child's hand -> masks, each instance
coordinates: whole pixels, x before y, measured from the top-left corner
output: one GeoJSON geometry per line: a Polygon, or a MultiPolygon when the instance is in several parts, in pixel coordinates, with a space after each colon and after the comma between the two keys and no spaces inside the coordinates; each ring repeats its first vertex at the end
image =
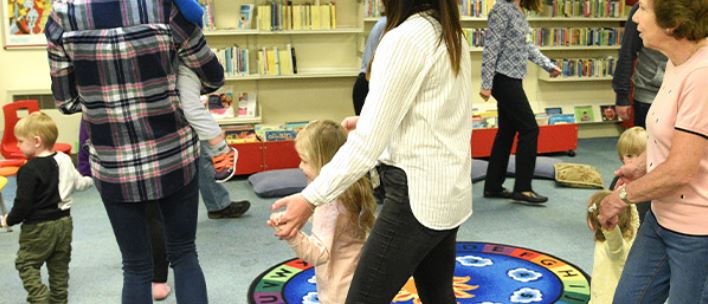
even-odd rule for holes
{"type": "MultiPolygon", "coordinates": [[[[280,232],[281,228],[281,227],[278,226],[281,224],[281,218],[284,216],[285,212],[278,212],[271,214],[270,218],[267,222],[267,224],[273,228],[276,232],[280,232]]],[[[288,240],[292,239],[292,237],[288,238],[280,238],[287,241],[288,240]]]]}

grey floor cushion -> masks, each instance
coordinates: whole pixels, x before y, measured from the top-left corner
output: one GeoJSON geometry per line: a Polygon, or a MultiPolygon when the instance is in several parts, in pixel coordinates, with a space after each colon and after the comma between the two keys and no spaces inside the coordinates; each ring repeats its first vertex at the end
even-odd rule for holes
{"type": "MultiPolygon", "coordinates": [[[[536,178],[555,179],[555,171],[554,164],[561,162],[561,160],[556,158],[541,156],[536,157],[536,165],[534,173],[534,177],[536,178]]],[[[515,155],[511,155],[509,161],[507,168],[507,176],[514,176],[515,174],[516,159],[515,155]]]]}
{"type": "Polygon", "coordinates": [[[484,160],[474,159],[472,161],[472,169],[471,178],[473,183],[479,181],[484,180],[486,177],[487,173],[488,161],[484,160]]]}
{"type": "Polygon", "coordinates": [[[307,179],[303,172],[298,168],[292,169],[285,169],[265,171],[251,175],[248,179],[257,195],[261,197],[280,197],[300,192],[307,186],[307,179]]]}

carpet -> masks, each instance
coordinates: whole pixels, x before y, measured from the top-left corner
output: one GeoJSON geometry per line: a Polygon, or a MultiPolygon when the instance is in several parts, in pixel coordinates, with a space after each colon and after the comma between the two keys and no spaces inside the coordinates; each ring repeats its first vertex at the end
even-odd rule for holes
{"type": "MultiPolygon", "coordinates": [[[[590,297],[590,281],[588,275],[572,264],[557,257],[530,249],[501,244],[474,242],[458,242],[456,250],[457,259],[453,287],[459,304],[546,303],[562,303],[566,304],[587,303],[590,297]]],[[[250,304],[292,304],[296,303],[311,304],[319,303],[316,292],[314,267],[299,259],[290,259],[272,267],[257,277],[250,286],[248,296],[250,304]]],[[[397,294],[392,303],[421,304],[412,277],[397,294]]]]}

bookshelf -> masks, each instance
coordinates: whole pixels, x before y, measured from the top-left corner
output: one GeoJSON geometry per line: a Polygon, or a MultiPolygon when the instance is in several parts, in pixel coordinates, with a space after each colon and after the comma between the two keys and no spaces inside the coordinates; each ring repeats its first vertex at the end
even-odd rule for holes
{"type": "Polygon", "coordinates": [[[250,30],[226,29],[222,29],[205,31],[204,34],[207,37],[240,36],[253,36],[290,35],[326,35],[349,34],[358,34],[363,33],[363,28],[359,27],[360,28],[343,28],[331,29],[309,30],[294,30],[278,31],[256,30],[258,29],[250,30]]]}
{"type": "Polygon", "coordinates": [[[554,78],[549,77],[547,74],[540,73],[538,79],[539,81],[546,82],[584,82],[607,81],[611,81],[613,77],[609,76],[603,76],[599,77],[587,76],[583,77],[575,76],[567,76],[565,77],[561,76],[554,78]]]}
{"type": "MultiPolygon", "coordinates": [[[[330,28],[314,28],[314,16],[310,15],[312,23],[302,25],[295,30],[294,6],[305,5],[306,1],[294,1],[292,6],[283,6],[285,14],[278,15],[282,22],[272,22],[264,26],[262,22],[274,19],[259,18],[260,10],[266,4],[272,13],[278,10],[273,8],[274,2],[263,0],[230,1],[226,0],[203,0],[212,2],[213,22],[213,29],[205,30],[205,36],[210,47],[214,49],[225,49],[236,47],[248,51],[247,59],[248,71],[234,69],[232,73],[226,75],[226,86],[234,87],[234,91],[254,93],[257,97],[259,112],[259,116],[253,119],[220,121],[225,124],[261,123],[275,125],[290,121],[298,121],[318,119],[328,119],[339,120],[352,114],[351,91],[355,78],[359,72],[359,59],[357,53],[359,38],[365,31],[360,2],[355,0],[343,0],[337,1],[321,0],[317,3],[323,6],[332,4],[336,12],[330,15],[330,28]],[[288,45],[294,49],[295,65],[292,73],[284,73],[281,69],[276,73],[259,71],[258,53],[265,49],[288,50],[288,45]],[[239,29],[238,24],[242,5],[252,5],[251,29],[239,29]],[[286,16],[293,16],[289,24],[286,16]],[[274,24],[279,24],[281,28],[276,28],[274,24]]],[[[308,9],[315,9],[314,4],[308,9]]]]}
{"type": "Polygon", "coordinates": [[[359,73],[359,69],[332,69],[328,70],[309,70],[300,71],[296,74],[290,75],[260,75],[254,74],[243,76],[227,76],[225,81],[245,81],[268,80],[284,80],[307,79],[312,79],[325,78],[329,79],[334,78],[351,78],[356,77],[359,73]]]}

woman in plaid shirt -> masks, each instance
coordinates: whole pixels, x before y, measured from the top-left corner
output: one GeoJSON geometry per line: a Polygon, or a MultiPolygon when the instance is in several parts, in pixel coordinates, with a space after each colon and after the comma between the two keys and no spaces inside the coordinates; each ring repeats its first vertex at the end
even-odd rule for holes
{"type": "Polygon", "coordinates": [[[200,77],[203,93],[213,92],[223,84],[223,69],[207,46],[201,31],[181,15],[171,0],[148,1],[92,0],[58,0],[53,2],[53,11],[45,29],[47,40],[53,92],[59,110],[66,114],[81,112],[88,125],[92,173],[104,203],[123,257],[124,280],[122,298],[123,303],[152,303],[151,290],[152,268],[151,246],[147,229],[145,212],[147,204],[159,204],[165,223],[169,260],[174,269],[178,303],[207,303],[206,286],[196,253],[195,240],[198,203],[197,159],[198,155],[198,140],[180,108],[176,79],[178,62],[183,63],[200,77]]]}

